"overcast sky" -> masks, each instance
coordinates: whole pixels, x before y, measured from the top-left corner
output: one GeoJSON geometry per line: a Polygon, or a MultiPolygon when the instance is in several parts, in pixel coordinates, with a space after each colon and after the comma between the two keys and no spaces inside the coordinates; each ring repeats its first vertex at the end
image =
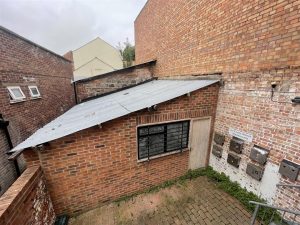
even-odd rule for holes
{"type": "Polygon", "coordinates": [[[74,50],[84,44],[98,36],[115,46],[120,42],[124,42],[128,36],[130,42],[134,43],[134,21],[147,0],[0,0],[0,25],[1,25],[19,34],[24,37],[37,43],[59,54],[63,54],[70,50],[74,50]]]}

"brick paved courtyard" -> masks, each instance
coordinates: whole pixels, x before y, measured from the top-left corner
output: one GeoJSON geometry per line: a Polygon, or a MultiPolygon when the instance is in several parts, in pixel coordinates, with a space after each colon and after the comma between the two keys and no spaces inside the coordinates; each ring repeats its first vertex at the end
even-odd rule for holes
{"type": "Polygon", "coordinates": [[[177,184],[169,188],[163,189],[155,193],[149,193],[140,195],[129,200],[118,203],[114,203],[95,209],[71,219],[69,225],[172,225],[191,225],[195,224],[212,225],[248,225],[250,220],[250,215],[238,201],[221,190],[217,188],[214,183],[209,181],[206,177],[200,177],[194,180],[185,182],[184,184],[177,184]]]}

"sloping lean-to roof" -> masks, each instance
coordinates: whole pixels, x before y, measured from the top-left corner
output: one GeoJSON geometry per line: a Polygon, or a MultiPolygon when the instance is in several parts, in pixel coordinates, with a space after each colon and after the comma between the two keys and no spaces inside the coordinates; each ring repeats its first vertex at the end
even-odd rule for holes
{"type": "Polygon", "coordinates": [[[43,127],[37,131],[31,136],[23,142],[16,146],[11,152],[17,152],[27,148],[37,146],[44,143],[58,139],[71,134],[103,123],[123,116],[167,101],[183,95],[197,90],[218,82],[218,80],[156,80],[143,84],[105,96],[86,102],[80,104],[75,106],[65,113],[43,127]]]}

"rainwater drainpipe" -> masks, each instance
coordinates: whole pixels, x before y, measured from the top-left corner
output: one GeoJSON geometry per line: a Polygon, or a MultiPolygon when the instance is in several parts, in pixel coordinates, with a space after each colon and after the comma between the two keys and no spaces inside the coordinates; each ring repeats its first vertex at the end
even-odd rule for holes
{"type": "Polygon", "coordinates": [[[78,104],[77,93],[76,81],[74,81],[73,84],[74,90],[75,100],[76,106],[78,104]]]}
{"type": "MultiPolygon", "coordinates": [[[[9,146],[10,151],[13,147],[13,146],[10,135],[8,129],[9,121],[5,121],[3,118],[2,114],[0,114],[0,129],[3,129],[4,132],[9,146]]],[[[18,178],[21,175],[19,166],[16,158],[15,160],[13,160],[16,171],[18,178]]]]}

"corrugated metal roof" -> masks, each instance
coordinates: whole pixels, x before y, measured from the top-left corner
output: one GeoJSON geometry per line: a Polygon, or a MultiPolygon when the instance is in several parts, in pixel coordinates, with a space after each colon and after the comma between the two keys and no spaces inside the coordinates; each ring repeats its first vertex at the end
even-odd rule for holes
{"type": "Polygon", "coordinates": [[[15,152],[27,148],[36,146],[47,142],[52,141],[71,134],[91,127],[123,116],[139,110],[147,108],[152,106],[175,98],[202,88],[218,82],[218,80],[156,80],[143,84],[118,92],[111,94],[86,102],[76,105],[65,113],[60,116],[37,131],[31,136],[23,142],[16,146],[11,152],[15,152]]]}

